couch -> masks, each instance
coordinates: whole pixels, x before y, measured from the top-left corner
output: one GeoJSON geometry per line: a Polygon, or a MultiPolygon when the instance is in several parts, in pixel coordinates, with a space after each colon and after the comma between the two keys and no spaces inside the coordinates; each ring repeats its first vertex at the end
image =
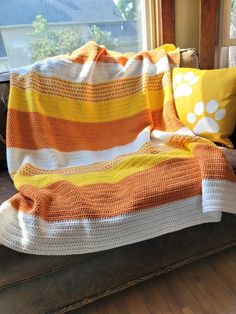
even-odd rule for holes
{"type": "MultiPolygon", "coordinates": [[[[201,258],[236,245],[236,215],[228,214],[223,214],[222,221],[217,223],[204,224],[188,228],[145,241],[101,252],[81,255],[63,256],[38,256],[19,253],[0,245],[0,312],[6,314],[25,313],[29,314],[54,313],[66,313],[108,295],[124,289],[158,275],[164,273],[201,258]]],[[[5,143],[5,135],[8,92],[9,94],[9,82],[0,82],[0,204],[14,194],[15,190],[6,168],[5,143]]],[[[181,66],[188,67],[199,67],[197,51],[191,49],[183,49],[181,53],[181,66]]],[[[232,138],[235,143],[235,133],[232,138]]]]}

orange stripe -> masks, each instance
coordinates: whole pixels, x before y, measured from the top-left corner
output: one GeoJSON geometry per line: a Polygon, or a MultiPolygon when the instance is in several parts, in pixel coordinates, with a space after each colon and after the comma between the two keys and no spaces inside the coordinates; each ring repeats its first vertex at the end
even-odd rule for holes
{"type": "MultiPolygon", "coordinates": [[[[216,146],[203,143],[199,143],[194,149],[194,155],[198,158],[198,162],[200,166],[202,175],[203,178],[227,180],[236,183],[236,176],[234,171],[222,150],[221,150],[216,146]],[[216,170],[220,169],[220,171],[216,170]]],[[[191,141],[187,136],[185,142],[191,141]]],[[[183,148],[184,142],[182,142],[182,145],[180,144],[183,148]]]]}
{"type": "Polygon", "coordinates": [[[155,129],[163,131],[167,129],[166,128],[165,122],[163,116],[163,109],[158,110],[152,111],[153,122],[154,128],[155,129]]]}
{"type": "Polygon", "coordinates": [[[126,62],[131,59],[136,60],[142,60],[146,58],[152,63],[155,63],[163,57],[167,56],[167,52],[164,49],[157,52],[156,50],[146,52],[146,51],[139,52],[131,58],[128,57],[118,52],[114,52],[107,49],[99,46],[95,42],[90,42],[84,46],[74,51],[71,56],[66,56],[67,59],[77,62],[82,64],[88,61],[115,63],[122,64],[120,65],[125,66],[126,62]]]}
{"type": "MultiPolygon", "coordinates": [[[[91,56],[87,55],[81,55],[77,56],[69,57],[69,59],[78,63],[83,64],[87,62],[88,61],[100,62],[109,63],[119,64],[123,66],[125,66],[127,62],[131,59],[132,60],[142,61],[147,58],[149,62],[153,64],[156,64],[162,57],[166,57],[167,55],[165,51],[161,52],[160,50],[158,53],[154,51],[150,51],[146,52],[144,51],[139,53],[135,55],[130,58],[125,56],[126,55],[119,55],[119,53],[118,52],[116,57],[114,54],[115,53],[111,54],[110,55],[108,50],[108,54],[105,54],[103,50],[103,55],[100,51],[96,56],[92,58],[91,56]]],[[[171,63],[175,64],[173,59],[172,57],[171,63]]],[[[178,60],[176,57],[176,61],[178,60]]]]}
{"type": "Polygon", "coordinates": [[[150,51],[142,51],[136,54],[133,58],[136,60],[143,61],[144,59],[148,59],[149,62],[153,64],[157,63],[162,57],[167,57],[167,52],[165,50],[161,50],[157,52],[158,51],[152,50],[150,51]]]}
{"type": "Polygon", "coordinates": [[[71,59],[74,61],[78,63],[83,64],[87,62],[88,61],[102,62],[107,63],[115,63],[119,64],[123,66],[127,63],[128,59],[129,58],[123,57],[125,56],[119,58],[115,58],[111,56],[107,55],[100,55],[99,58],[95,59],[90,59],[90,57],[85,55],[83,56],[79,56],[75,58],[71,59]]]}
{"type": "Polygon", "coordinates": [[[163,114],[164,119],[165,123],[166,130],[170,132],[172,131],[176,131],[181,128],[184,127],[183,123],[180,121],[177,115],[174,103],[173,101],[168,101],[170,102],[166,102],[164,107],[163,114]]]}
{"type": "Polygon", "coordinates": [[[18,193],[10,199],[11,204],[15,209],[20,210],[28,214],[39,216],[45,220],[50,221],[55,221],[72,219],[111,217],[132,212],[146,208],[157,206],[201,194],[201,174],[197,160],[192,158],[188,160],[179,158],[164,162],[148,170],[134,174],[115,184],[97,184],[80,187],[76,187],[70,183],[63,181],[58,182],[46,188],[41,189],[25,185],[20,188],[20,193],[18,193]],[[186,173],[186,169],[192,170],[186,173]]]}
{"type": "Polygon", "coordinates": [[[157,110],[153,110],[152,112],[153,124],[153,128],[159,130],[173,132],[185,126],[181,122],[176,115],[175,109],[173,103],[174,102],[167,101],[169,102],[165,102],[163,109],[157,110]]]}
{"type": "Polygon", "coordinates": [[[177,49],[173,51],[169,51],[167,54],[169,62],[172,65],[179,65],[180,63],[180,52],[178,47],[177,49]]]}
{"type": "Polygon", "coordinates": [[[151,125],[151,119],[149,111],[144,111],[131,117],[110,122],[94,123],[85,123],[73,122],[46,116],[42,114],[33,112],[29,113],[21,112],[13,109],[9,109],[8,116],[8,122],[7,127],[8,131],[7,144],[8,147],[17,147],[27,149],[52,148],[62,151],[95,150],[94,151],[109,149],[113,147],[127,144],[134,140],[143,129],[151,125]]]}

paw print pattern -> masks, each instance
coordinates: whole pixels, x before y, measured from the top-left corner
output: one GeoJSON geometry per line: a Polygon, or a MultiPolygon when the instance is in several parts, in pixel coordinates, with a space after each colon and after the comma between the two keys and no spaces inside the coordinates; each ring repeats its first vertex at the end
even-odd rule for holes
{"type": "Polygon", "coordinates": [[[198,81],[199,77],[195,75],[194,76],[194,72],[186,72],[185,74],[179,73],[175,76],[173,81],[174,95],[175,98],[182,96],[187,96],[191,94],[192,92],[192,88],[191,86],[195,84],[198,81]]]}
{"type": "Polygon", "coordinates": [[[192,124],[195,124],[193,128],[192,129],[195,134],[199,135],[202,133],[215,133],[219,132],[220,128],[218,123],[216,122],[222,120],[225,116],[226,112],[225,109],[218,109],[219,105],[217,101],[215,100],[210,100],[206,105],[202,102],[199,102],[195,105],[193,114],[192,112],[187,114],[187,121],[192,124]],[[203,115],[201,114],[205,114],[205,116],[201,117],[198,121],[198,116],[203,115]]]}

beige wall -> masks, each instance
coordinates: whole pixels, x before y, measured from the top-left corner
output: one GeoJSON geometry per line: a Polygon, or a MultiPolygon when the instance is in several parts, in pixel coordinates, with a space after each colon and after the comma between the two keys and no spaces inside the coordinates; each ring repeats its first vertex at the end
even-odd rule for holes
{"type": "Polygon", "coordinates": [[[194,48],[198,49],[199,45],[199,0],[175,0],[175,7],[176,13],[175,17],[176,29],[176,45],[182,48],[194,48]]]}

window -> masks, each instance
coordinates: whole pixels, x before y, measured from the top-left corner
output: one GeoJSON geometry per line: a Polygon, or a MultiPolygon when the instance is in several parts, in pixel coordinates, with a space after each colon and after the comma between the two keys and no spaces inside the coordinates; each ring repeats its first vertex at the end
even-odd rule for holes
{"type": "Polygon", "coordinates": [[[153,20],[156,16],[154,7],[158,1],[156,0],[19,0],[12,0],[4,1],[0,0],[0,72],[6,71],[12,68],[23,66],[42,59],[60,54],[69,53],[82,45],[89,40],[93,40],[100,44],[104,44],[107,48],[125,53],[133,53],[142,49],[150,49],[154,47],[156,36],[156,24],[153,20]]]}
{"type": "Polygon", "coordinates": [[[236,0],[221,0],[220,22],[220,65],[221,67],[236,66],[236,0]]]}
{"type": "Polygon", "coordinates": [[[7,71],[7,70],[9,67],[8,60],[4,44],[3,39],[1,35],[1,32],[0,35],[0,72],[2,72],[7,71]]]}

